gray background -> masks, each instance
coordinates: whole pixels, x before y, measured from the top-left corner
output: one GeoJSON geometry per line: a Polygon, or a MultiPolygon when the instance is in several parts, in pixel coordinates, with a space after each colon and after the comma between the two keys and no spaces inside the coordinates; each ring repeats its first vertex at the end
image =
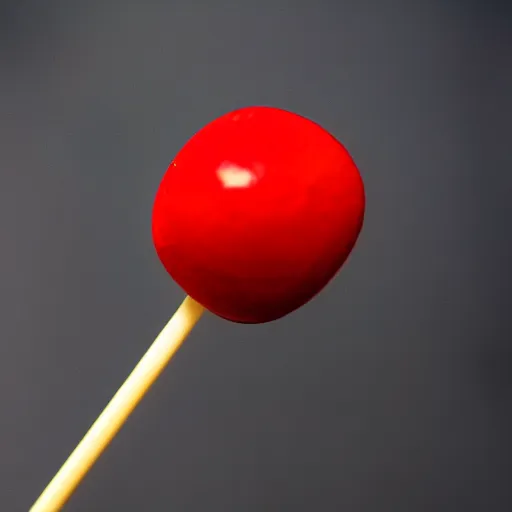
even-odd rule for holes
{"type": "Polygon", "coordinates": [[[268,104],[296,111],[326,126],[346,145],[361,169],[367,189],[367,221],[355,251],[339,277],[313,302],[282,321],[260,326],[235,325],[207,315],[65,508],[70,511],[437,511],[507,511],[512,509],[512,365],[510,313],[510,134],[512,75],[511,8],[497,2],[417,1],[302,1],[46,2],[13,0],[0,5],[0,511],[26,512],[184,297],[182,291],[167,277],[153,250],[150,229],[152,199],[169,161],[195,131],[220,114],[249,104],[268,104]]]}

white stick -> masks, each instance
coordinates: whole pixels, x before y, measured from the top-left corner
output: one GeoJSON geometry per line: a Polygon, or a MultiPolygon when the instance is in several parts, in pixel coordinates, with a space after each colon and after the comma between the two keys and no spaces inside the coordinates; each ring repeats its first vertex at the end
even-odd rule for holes
{"type": "Polygon", "coordinates": [[[204,312],[204,308],[190,297],[186,297],[184,301],[132,372],[53,479],[32,507],[29,512],[57,512],[62,508],[91,467],[107,447],[151,386],[156,380],[204,312]]]}

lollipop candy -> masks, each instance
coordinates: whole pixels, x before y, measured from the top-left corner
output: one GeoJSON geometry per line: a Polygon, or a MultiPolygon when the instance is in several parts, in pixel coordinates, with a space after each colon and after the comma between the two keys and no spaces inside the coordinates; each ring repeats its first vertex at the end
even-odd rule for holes
{"type": "Polygon", "coordinates": [[[358,170],[344,147],[320,126],[298,115],[274,108],[257,107],[241,109],[215,120],[194,136],[179,153],[165,174],[155,201],[153,217],[153,236],[158,255],[171,276],[192,297],[213,313],[230,320],[245,323],[258,323],[274,320],[295,310],[316,295],[336,273],[354,246],[363,222],[364,190],[358,170]]]}
{"type": "Polygon", "coordinates": [[[187,297],[136,367],[32,508],[30,512],[52,512],[60,510],[90,468],[108,445],[152,384],[157,378],[205,310],[231,321],[250,324],[276,320],[296,310],[319,293],[340,269],[357,241],[363,222],[365,206],[364,185],[355,164],[343,145],[319,125],[301,116],[279,109],[267,107],[248,107],[226,114],[208,124],[188,141],[170,165],[158,189],[153,209],[152,230],[156,252],[168,273],[185,292],[187,297]]]}

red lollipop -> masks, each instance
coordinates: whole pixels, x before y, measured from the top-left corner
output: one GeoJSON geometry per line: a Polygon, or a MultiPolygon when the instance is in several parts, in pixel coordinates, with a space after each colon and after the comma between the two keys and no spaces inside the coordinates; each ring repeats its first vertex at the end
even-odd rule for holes
{"type": "Polygon", "coordinates": [[[32,507],[30,512],[58,512],[155,381],[202,314],[205,308],[222,317],[236,322],[259,323],[277,319],[295,310],[315,296],[336,274],[354,246],[362,226],[365,206],[364,187],[356,166],[343,146],[320,126],[300,116],[276,108],[252,107],[226,114],[199,131],[183,148],[167,170],[156,196],[153,214],[153,238],[158,255],[169,273],[188,295],[127,379],[32,507]]]}
{"type": "Polygon", "coordinates": [[[265,107],[249,107],[229,113],[213,121],[193,136],[174,159],[163,178],[154,203],[152,228],[155,247],[164,267],[189,296],[217,315],[236,322],[259,323],[277,319],[295,310],[314,297],[336,274],[353,248],[362,226],[365,206],[364,186],[354,162],[342,144],[319,125],[303,117],[280,109],[265,107]]]}

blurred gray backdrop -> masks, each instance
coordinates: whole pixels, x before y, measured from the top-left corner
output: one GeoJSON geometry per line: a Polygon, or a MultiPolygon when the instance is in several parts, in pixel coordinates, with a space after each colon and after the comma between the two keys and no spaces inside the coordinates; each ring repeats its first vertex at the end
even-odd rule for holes
{"type": "Polygon", "coordinates": [[[512,10],[505,2],[325,0],[297,1],[59,1],[13,0],[0,3],[0,511],[26,512],[185,296],[166,275],[153,250],[150,229],[152,201],[166,166],[189,137],[211,119],[235,108],[256,104],[279,106],[310,117],[334,133],[352,153],[365,180],[368,206],[364,230],[354,253],[336,280],[312,303],[281,321],[261,326],[241,326],[207,315],[65,508],[71,512],[164,511],[293,511],[406,512],[512,510],[512,347],[510,303],[511,211],[512,10]]]}

